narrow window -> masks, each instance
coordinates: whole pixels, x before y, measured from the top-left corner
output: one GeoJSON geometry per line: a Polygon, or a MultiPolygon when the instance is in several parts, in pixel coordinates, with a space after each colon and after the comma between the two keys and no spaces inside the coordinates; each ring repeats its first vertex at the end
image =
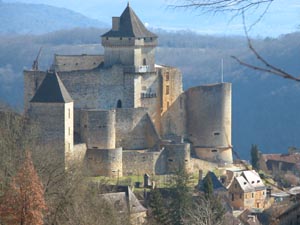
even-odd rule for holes
{"type": "Polygon", "coordinates": [[[167,110],[169,107],[169,101],[167,101],[167,110]]]}
{"type": "Polygon", "coordinates": [[[166,72],[165,79],[167,81],[169,81],[169,72],[166,72]]]}
{"type": "Polygon", "coordinates": [[[166,95],[169,95],[169,85],[167,85],[166,88],[166,95]]]}
{"type": "Polygon", "coordinates": [[[143,61],[143,65],[147,65],[146,59],[144,57],[143,61]]]}
{"type": "Polygon", "coordinates": [[[231,200],[234,201],[234,193],[232,193],[231,196],[231,200]]]}
{"type": "Polygon", "coordinates": [[[70,120],[71,116],[71,112],[69,107],[68,112],[68,117],[70,120]]]}
{"type": "Polygon", "coordinates": [[[69,137],[71,134],[71,129],[72,128],[68,127],[68,133],[69,137]]]}
{"type": "Polygon", "coordinates": [[[122,101],[120,100],[118,100],[117,104],[117,108],[122,108],[122,101]]]}
{"type": "Polygon", "coordinates": [[[252,193],[252,198],[254,198],[254,193],[252,193]]]}

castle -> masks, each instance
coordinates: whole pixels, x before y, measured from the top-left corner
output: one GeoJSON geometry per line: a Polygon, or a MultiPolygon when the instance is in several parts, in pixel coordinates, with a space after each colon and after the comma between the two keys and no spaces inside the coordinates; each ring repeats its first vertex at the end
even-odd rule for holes
{"type": "Polygon", "coordinates": [[[104,55],[55,55],[53,64],[48,71],[41,71],[35,66],[30,70],[24,71],[24,104],[25,114],[39,126],[38,142],[40,146],[49,145],[58,152],[66,165],[75,155],[82,155],[91,174],[115,177],[124,175],[139,174],[166,174],[174,172],[181,166],[193,171],[193,162],[199,159],[214,163],[232,164],[231,127],[231,83],[222,83],[193,87],[184,92],[182,88],[182,74],[177,68],[155,64],[155,49],[157,45],[158,37],[146,28],[132,9],[128,4],[121,16],[112,18],[112,29],[101,36],[104,51],[104,55]]]}

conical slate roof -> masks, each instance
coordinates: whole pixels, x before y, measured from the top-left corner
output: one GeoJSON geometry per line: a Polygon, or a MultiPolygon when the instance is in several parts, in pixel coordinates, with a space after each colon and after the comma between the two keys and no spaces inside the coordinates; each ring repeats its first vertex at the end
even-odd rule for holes
{"type": "Polygon", "coordinates": [[[42,83],[36,92],[34,96],[30,102],[51,103],[65,103],[72,102],[73,100],[66,89],[59,77],[58,77],[57,73],[53,72],[47,72],[46,76],[42,83]]]}
{"type": "Polygon", "coordinates": [[[119,30],[111,30],[108,32],[102,35],[102,37],[134,37],[138,38],[153,37],[157,37],[155,34],[147,30],[143,23],[141,21],[130,6],[129,3],[126,8],[122,14],[120,18],[120,23],[119,30]]]}

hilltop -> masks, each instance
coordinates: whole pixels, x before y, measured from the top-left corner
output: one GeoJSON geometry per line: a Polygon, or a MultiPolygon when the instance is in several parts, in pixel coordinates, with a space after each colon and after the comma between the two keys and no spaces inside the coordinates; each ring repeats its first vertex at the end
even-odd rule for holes
{"type": "Polygon", "coordinates": [[[40,4],[11,3],[10,3],[0,2],[0,34],[40,34],[58,30],[63,29],[68,29],[76,27],[108,27],[105,23],[89,18],[81,14],[67,9],[51,6],[40,4]]]}

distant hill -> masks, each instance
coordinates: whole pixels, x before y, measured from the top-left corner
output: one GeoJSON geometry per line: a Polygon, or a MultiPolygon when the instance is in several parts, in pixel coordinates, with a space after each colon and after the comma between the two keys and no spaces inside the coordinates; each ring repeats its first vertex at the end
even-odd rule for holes
{"type": "MultiPolygon", "coordinates": [[[[300,146],[300,119],[299,115],[300,107],[300,83],[248,69],[239,65],[230,56],[235,55],[249,62],[254,62],[255,57],[252,56],[247,48],[245,38],[241,37],[219,37],[198,35],[194,33],[181,31],[174,33],[158,30],[154,31],[159,37],[159,45],[157,49],[156,59],[157,63],[179,67],[183,74],[184,88],[209,83],[220,82],[221,66],[221,59],[224,59],[224,81],[233,83],[232,103],[233,111],[233,124],[232,135],[234,148],[244,158],[249,158],[249,152],[252,144],[257,144],[264,153],[276,152],[285,152],[289,146],[300,146]]],[[[58,31],[40,35],[12,35],[8,37],[0,36],[0,99],[7,102],[14,107],[21,108],[23,103],[23,78],[22,69],[30,68],[40,47],[43,46],[39,64],[42,69],[47,69],[51,65],[54,53],[63,54],[103,54],[99,36],[108,29],[84,28],[77,28],[69,30],[58,31]]],[[[253,40],[254,46],[267,60],[293,74],[297,75],[300,70],[299,60],[300,56],[300,32],[282,36],[276,39],[263,39],[253,40]]]]}
{"type": "Polygon", "coordinates": [[[80,14],[67,9],[61,8],[40,4],[11,3],[4,3],[0,1],[0,34],[40,34],[63,29],[69,29],[77,27],[96,27],[101,28],[109,26],[104,23],[87,17],[80,14]]]}

